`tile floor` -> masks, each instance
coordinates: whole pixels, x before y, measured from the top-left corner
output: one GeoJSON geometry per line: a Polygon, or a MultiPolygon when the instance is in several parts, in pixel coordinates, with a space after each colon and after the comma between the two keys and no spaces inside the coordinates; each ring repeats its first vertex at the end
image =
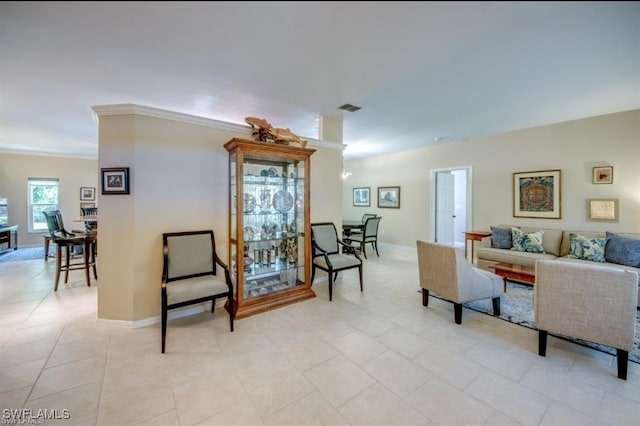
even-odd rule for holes
{"type": "Polygon", "coordinates": [[[133,330],[102,325],[96,318],[96,287],[86,288],[81,271],[53,294],[54,259],[0,263],[0,405],[3,424],[7,422],[8,409],[66,409],[71,418],[48,423],[88,425],[437,425],[640,425],[640,365],[630,363],[628,381],[617,380],[615,357],[550,337],[547,358],[537,356],[537,334],[531,330],[464,309],[462,326],[453,324],[452,304],[432,298],[428,308],[423,307],[418,289],[415,249],[381,244],[381,257],[370,256],[365,262],[365,291],[359,292],[356,270],[343,273],[334,287],[334,301],[329,303],[326,281],[314,284],[317,298],[237,321],[235,332],[229,333],[226,312],[220,309],[170,321],[166,354],[160,354],[160,330],[158,325],[133,330]]]}

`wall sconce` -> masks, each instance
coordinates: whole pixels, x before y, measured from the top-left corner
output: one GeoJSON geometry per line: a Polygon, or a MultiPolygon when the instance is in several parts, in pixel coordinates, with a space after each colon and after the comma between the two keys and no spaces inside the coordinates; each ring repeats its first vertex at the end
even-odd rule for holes
{"type": "Polygon", "coordinates": [[[347,172],[343,169],[342,173],[341,174],[341,178],[344,180],[351,175],[353,174],[351,172],[347,172]]]}

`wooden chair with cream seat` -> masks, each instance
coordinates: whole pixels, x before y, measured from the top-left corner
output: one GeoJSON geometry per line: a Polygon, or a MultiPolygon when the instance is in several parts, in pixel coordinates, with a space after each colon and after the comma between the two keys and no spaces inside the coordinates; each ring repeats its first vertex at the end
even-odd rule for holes
{"type": "Polygon", "coordinates": [[[363,279],[362,260],[354,249],[339,239],[337,230],[333,222],[324,222],[311,224],[312,244],[312,250],[313,250],[311,283],[313,284],[316,268],[327,272],[329,284],[329,300],[332,301],[333,283],[337,278],[339,272],[357,267],[359,273],[360,289],[363,292],[363,279]],[[344,253],[339,253],[342,247],[344,253]]]}
{"type": "Polygon", "coordinates": [[[213,314],[217,299],[227,298],[226,310],[229,314],[230,329],[233,333],[234,302],[233,287],[228,266],[222,261],[216,252],[215,238],[212,230],[193,231],[164,233],[162,237],[163,245],[163,265],[161,290],[162,354],[165,350],[167,329],[168,311],[174,309],[206,302],[212,302],[211,310],[213,314]],[[218,265],[223,273],[218,274],[218,265]]]}

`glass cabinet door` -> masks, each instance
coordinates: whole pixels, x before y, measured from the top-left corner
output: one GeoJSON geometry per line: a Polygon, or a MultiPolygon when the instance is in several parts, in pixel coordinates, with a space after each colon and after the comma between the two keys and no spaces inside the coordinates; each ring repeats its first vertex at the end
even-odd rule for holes
{"type": "Polygon", "coordinates": [[[308,200],[309,183],[306,174],[310,155],[314,150],[303,148],[276,147],[278,152],[266,155],[274,145],[261,142],[234,139],[224,146],[230,151],[230,249],[232,278],[236,286],[237,315],[244,316],[315,296],[311,290],[309,265],[310,255],[308,200]],[[305,155],[300,156],[299,150],[303,150],[305,155]]]}

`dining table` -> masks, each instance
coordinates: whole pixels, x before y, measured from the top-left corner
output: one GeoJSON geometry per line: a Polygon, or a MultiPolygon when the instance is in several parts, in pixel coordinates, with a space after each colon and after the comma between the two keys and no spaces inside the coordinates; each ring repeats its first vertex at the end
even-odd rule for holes
{"type": "Polygon", "coordinates": [[[343,231],[346,236],[349,236],[353,230],[364,230],[364,228],[365,224],[360,220],[343,220],[342,223],[342,227],[343,231]]]}

